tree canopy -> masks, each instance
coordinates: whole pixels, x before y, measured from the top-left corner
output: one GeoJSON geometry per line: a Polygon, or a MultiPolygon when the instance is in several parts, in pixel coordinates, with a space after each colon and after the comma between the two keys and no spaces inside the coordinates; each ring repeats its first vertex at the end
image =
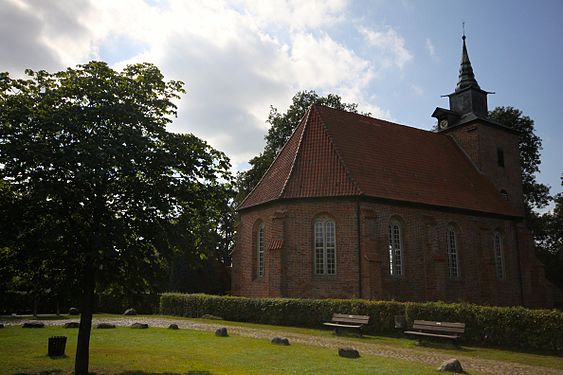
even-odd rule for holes
{"type": "Polygon", "coordinates": [[[255,187],[274,160],[277,154],[289,138],[311,105],[317,104],[351,112],[357,113],[358,104],[354,103],[345,103],[340,96],[333,94],[329,94],[326,96],[319,96],[314,90],[297,92],[292,98],[292,102],[288,109],[285,113],[280,113],[277,108],[271,106],[269,115],[266,123],[271,125],[265,137],[266,143],[263,151],[248,162],[252,166],[249,170],[239,173],[237,177],[237,196],[236,201],[241,202],[250,191],[255,187]]]}
{"type": "Polygon", "coordinates": [[[182,81],[166,81],[158,68],[150,63],[129,65],[119,73],[102,62],[91,62],[59,72],[26,71],[27,79],[12,79],[8,73],[0,73],[0,180],[3,184],[0,248],[9,248],[15,258],[46,265],[43,273],[63,272],[67,279],[81,293],[81,319],[75,369],[76,374],[88,374],[88,354],[94,290],[118,283],[143,292],[151,287],[151,280],[163,271],[169,258],[191,240],[190,252],[205,252],[203,244],[209,228],[219,223],[221,210],[229,193],[230,167],[227,157],[193,135],[167,132],[166,126],[176,114],[175,102],[184,91],[182,81]]]}

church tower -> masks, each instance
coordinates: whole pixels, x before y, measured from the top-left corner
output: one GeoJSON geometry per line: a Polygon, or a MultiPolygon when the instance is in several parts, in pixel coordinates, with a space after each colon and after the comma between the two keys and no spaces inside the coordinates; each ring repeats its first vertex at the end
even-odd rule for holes
{"type": "Polygon", "coordinates": [[[462,52],[458,82],[453,93],[446,95],[449,99],[449,109],[436,108],[432,116],[438,119],[438,132],[446,134],[452,137],[458,145],[467,155],[478,169],[491,180],[499,192],[510,204],[523,215],[524,209],[519,151],[519,132],[493,121],[488,118],[487,95],[492,93],[481,89],[475,77],[466,46],[466,36],[462,35],[462,52]]]}

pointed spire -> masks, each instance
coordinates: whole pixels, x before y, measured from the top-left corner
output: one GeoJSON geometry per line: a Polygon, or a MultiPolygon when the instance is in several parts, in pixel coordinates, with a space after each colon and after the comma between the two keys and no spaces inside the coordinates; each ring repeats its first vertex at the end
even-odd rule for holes
{"type": "Polygon", "coordinates": [[[456,87],[455,92],[471,87],[478,89],[480,88],[475,78],[468,54],[465,39],[466,41],[465,30],[462,37],[463,43],[461,64],[459,72],[459,79],[456,87]]]}

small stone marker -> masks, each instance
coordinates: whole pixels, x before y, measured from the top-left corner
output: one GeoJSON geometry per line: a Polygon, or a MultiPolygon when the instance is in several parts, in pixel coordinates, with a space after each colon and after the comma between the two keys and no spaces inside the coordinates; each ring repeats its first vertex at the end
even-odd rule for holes
{"type": "Polygon", "coordinates": [[[228,335],[227,328],[223,327],[216,330],[215,335],[219,337],[228,337],[228,335]]]}
{"type": "Polygon", "coordinates": [[[287,338],[275,337],[274,337],[271,342],[273,344],[279,345],[283,345],[287,346],[290,345],[289,341],[287,338]]]}
{"type": "Polygon", "coordinates": [[[70,307],[68,313],[68,315],[79,315],[79,311],[78,309],[74,307],[70,307]]]}
{"type": "Polygon", "coordinates": [[[79,328],[80,325],[79,322],[68,322],[64,324],[64,328],[79,328]]]}
{"type": "Polygon", "coordinates": [[[174,330],[178,330],[179,328],[177,324],[170,324],[168,328],[174,330]]]}
{"type": "Polygon", "coordinates": [[[131,328],[138,329],[146,329],[150,326],[147,325],[149,324],[136,322],[131,325],[131,328]]]}
{"type": "Polygon", "coordinates": [[[137,315],[137,313],[135,309],[131,308],[130,308],[126,310],[123,315],[127,315],[129,316],[133,315],[137,315]]]}
{"type": "Polygon", "coordinates": [[[444,361],[437,370],[441,372],[449,372],[460,373],[464,373],[460,362],[456,359],[449,359],[451,360],[444,361]]]}
{"type": "Polygon", "coordinates": [[[99,323],[97,326],[98,329],[108,329],[115,328],[117,327],[113,324],[109,323],[99,323]]]}
{"type": "Polygon", "coordinates": [[[42,328],[44,327],[44,323],[37,321],[29,321],[31,322],[26,322],[22,324],[23,328],[42,328]]]}
{"type": "Polygon", "coordinates": [[[338,353],[340,357],[351,358],[359,358],[360,356],[359,352],[356,350],[352,348],[346,347],[342,348],[340,348],[338,349],[338,353]]]}

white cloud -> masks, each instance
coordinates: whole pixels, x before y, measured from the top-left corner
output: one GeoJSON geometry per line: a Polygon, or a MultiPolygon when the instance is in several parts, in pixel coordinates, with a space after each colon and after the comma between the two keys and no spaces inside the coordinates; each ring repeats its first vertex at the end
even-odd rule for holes
{"type": "Polygon", "coordinates": [[[307,1],[299,0],[243,0],[242,3],[248,12],[253,15],[260,24],[264,26],[268,26],[273,25],[287,27],[291,29],[314,29],[342,21],[344,12],[347,4],[347,0],[311,0],[307,1]]]}
{"type": "Polygon", "coordinates": [[[431,56],[429,57],[435,58],[437,57],[436,54],[435,48],[432,42],[429,38],[426,38],[425,43],[425,48],[428,53],[431,56]]]}
{"type": "Polygon", "coordinates": [[[377,49],[381,55],[382,62],[384,68],[395,67],[402,69],[406,63],[410,61],[413,57],[412,55],[405,46],[405,41],[392,27],[387,27],[387,31],[374,31],[362,26],[358,28],[358,30],[364,38],[366,42],[377,49]]]}
{"type": "MultiPolygon", "coordinates": [[[[137,0],[109,0],[51,1],[11,0],[0,5],[0,31],[11,31],[10,37],[0,35],[0,50],[9,70],[29,67],[56,70],[95,59],[109,60],[117,69],[134,62],[153,62],[162,70],[166,78],[185,81],[187,93],[179,103],[179,115],[170,129],[175,131],[192,132],[228,154],[235,165],[241,165],[262,150],[267,127],[265,123],[271,104],[283,111],[298,90],[314,89],[320,94],[336,93],[345,101],[359,103],[361,111],[369,111],[375,116],[390,118],[390,114],[378,106],[374,97],[366,94],[366,87],[376,79],[374,63],[360,56],[331,36],[327,30],[343,20],[346,10],[346,2],[340,0],[303,2],[294,0],[270,2],[248,0],[189,2],[178,0],[162,1],[153,6],[137,0]],[[7,53],[17,46],[17,53],[7,53]]],[[[374,44],[400,68],[411,58],[402,38],[391,29],[383,33],[367,33],[374,44]]]]}

